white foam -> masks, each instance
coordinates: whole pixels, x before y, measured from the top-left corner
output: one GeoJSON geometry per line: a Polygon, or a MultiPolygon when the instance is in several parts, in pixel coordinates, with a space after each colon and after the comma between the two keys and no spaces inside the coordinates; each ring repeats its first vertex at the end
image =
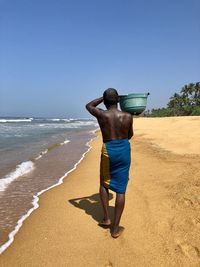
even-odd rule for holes
{"type": "Polygon", "coordinates": [[[5,178],[0,179],[0,191],[5,191],[5,190],[11,182],[18,178],[19,177],[25,174],[26,174],[34,169],[34,163],[31,161],[26,161],[28,162],[24,162],[16,166],[16,170],[10,173],[4,177],[5,178]]]}
{"type": "Polygon", "coordinates": [[[87,148],[88,147],[87,151],[82,154],[82,156],[79,161],[75,164],[73,168],[67,172],[59,179],[58,183],[55,184],[41,191],[34,196],[33,197],[33,202],[32,200],[33,207],[24,215],[19,219],[16,225],[14,230],[10,233],[8,237],[9,237],[8,241],[1,246],[0,249],[0,254],[2,254],[9,246],[14,240],[14,237],[23,224],[24,220],[28,217],[29,217],[32,212],[39,207],[39,203],[38,205],[39,200],[39,196],[45,192],[63,183],[64,178],[66,178],[68,174],[75,170],[77,166],[84,158],[86,154],[90,151],[91,147],[89,143],[96,138],[97,138],[97,136],[93,138],[88,142],[86,144],[87,148]]]}
{"type": "Polygon", "coordinates": [[[95,129],[90,131],[90,133],[95,134],[96,134],[97,131],[101,129],[98,127],[95,129]]]}
{"type": "Polygon", "coordinates": [[[48,149],[45,150],[41,152],[40,153],[35,159],[36,160],[40,159],[40,158],[48,152],[48,149]]]}
{"type": "Polygon", "coordinates": [[[28,118],[30,119],[0,119],[0,123],[15,122],[30,122],[34,119],[32,118],[28,118]]]}
{"type": "MultiPolygon", "coordinates": [[[[39,155],[34,159],[37,160],[39,159],[48,152],[48,149],[45,149],[45,150],[39,153],[39,155]]],[[[66,144],[70,142],[71,141],[67,139],[63,142],[59,144],[62,145],[66,144]]]]}
{"type": "Polygon", "coordinates": [[[72,122],[68,124],[67,123],[67,128],[78,128],[84,126],[91,126],[89,125],[97,127],[96,126],[98,125],[96,121],[74,121],[76,122],[72,122]]]}
{"type": "Polygon", "coordinates": [[[70,122],[71,120],[72,119],[62,118],[56,118],[52,119],[48,119],[51,121],[56,121],[54,122],[61,121],[70,122]]]}
{"type": "Polygon", "coordinates": [[[52,119],[49,120],[51,121],[60,121],[62,119],[56,118],[52,119]]]}
{"type": "Polygon", "coordinates": [[[66,144],[70,142],[71,141],[67,139],[63,142],[59,144],[62,145],[66,144]]]}
{"type": "Polygon", "coordinates": [[[72,120],[71,119],[63,118],[53,118],[51,119],[46,119],[48,120],[57,122],[55,121],[64,121],[68,122],[72,120]]]}

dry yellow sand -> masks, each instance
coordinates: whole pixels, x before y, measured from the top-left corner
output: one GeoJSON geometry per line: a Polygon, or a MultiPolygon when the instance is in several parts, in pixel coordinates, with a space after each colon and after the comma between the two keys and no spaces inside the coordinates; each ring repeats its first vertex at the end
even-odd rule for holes
{"type": "MultiPolygon", "coordinates": [[[[108,229],[101,228],[97,225],[102,216],[98,193],[99,160],[101,147],[101,140],[100,136],[91,143],[92,148],[83,161],[78,165],[77,169],[68,175],[63,184],[47,192],[40,197],[39,208],[27,219],[17,235],[14,242],[0,257],[0,267],[31,266],[107,266],[122,267],[126,266],[141,267],[178,267],[196,267],[200,265],[200,162],[198,145],[200,117],[187,117],[189,118],[136,119],[134,124],[135,128],[135,136],[131,142],[132,150],[132,164],[126,200],[126,207],[121,222],[125,229],[124,233],[117,239],[112,239],[108,229]]],[[[110,211],[113,218],[114,194],[111,192],[110,211]]]]}
{"type": "Polygon", "coordinates": [[[153,118],[142,118],[136,119],[134,124],[138,135],[142,135],[154,144],[162,148],[178,154],[200,154],[200,117],[198,116],[191,117],[187,117],[153,118]]]}

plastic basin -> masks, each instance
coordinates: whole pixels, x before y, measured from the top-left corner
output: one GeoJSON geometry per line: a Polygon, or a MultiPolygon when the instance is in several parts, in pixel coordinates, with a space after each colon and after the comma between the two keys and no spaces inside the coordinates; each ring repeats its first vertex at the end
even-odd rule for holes
{"type": "Polygon", "coordinates": [[[142,113],[145,109],[147,104],[147,100],[149,93],[131,93],[133,94],[121,95],[120,98],[120,102],[119,100],[121,110],[132,114],[133,115],[138,115],[142,113]]]}

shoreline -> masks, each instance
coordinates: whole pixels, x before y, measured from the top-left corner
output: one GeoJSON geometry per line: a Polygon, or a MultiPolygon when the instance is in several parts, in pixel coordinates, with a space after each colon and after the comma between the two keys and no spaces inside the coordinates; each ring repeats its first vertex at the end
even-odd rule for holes
{"type": "Polygon", "coordinates": [[[73,168],[66,172],[62,177],[58,178],[58,182],[47,188],[40,191],[35,195],[33,197],[32,203],[30,203],[34,206],[26,212],[17,222],[15,227],[13,231],[9,233],[8,237],[8,241],[7,241],[2,245],[0,247],[0,256],[14,241],[15,236],[23,225],[23,223],[32,213],[32,212],[38,208],[39,208],[39,197],[44,193],[55,187],[56,187],[62,184],[63,183],[65,178],[67,178],[68,174],[75,170],[80,163],[84,158],[85,156],[90,150],[92,148],[90,144],[94,140],[98,137],[97,133],[99,129],[98,128],[96,129],[91,131],[92,134],[97,135],[93,137],[85,144],[87,150],[82,154],[80,159],[74,164],[73,168]],[[88,146],[88,150],[87,148],[88,146]]]}
{"type": "MultiPolygon", "coordinates": [[[[0,255],[0,266],[5,267],[10,266],[14,267],[23,266],[82,266],[97,266],[108,267],[135,266],[154,267],[161,266],[165,267],[174,266],[199,266],[200,256],[200,247],[199,243],[200,227],[199,209],[200,205],[199,193],[200,185],[199,158],[191,155],[177,154],[163,149],[161,141],[166,145],[159,119],[151,120],[148,126],[143,119],[135,121],[135,136],[131,141],[132,155],[132,163],[130,171],[130,178],[126,195],[126,204],[121,223],[125,228],[124,233],[117,239],[111,238],[109,229],[103,229],[97,225],[103,216],[98,192],[99,186],[99,159],[102,142],[99,134],[92,141],[89,151],[74,171],[69,174],[68,179],[64,179],[63,183],[41,195],[39,199],[39,205],[40,209],[36,209],[25,221],[13,243],[0,255]],[[149,127],[151,127],[151,134],[155,138],[150,140],[143,135],[149,135],[149,127]]],[[[167,138],[176,141],[176,123],[183,122],[182,129],[186,129],[184,120],[177,118],[173,129],[171,119],[165,120],[169,129],[167,138]]],[[[114,207],[114,194],[110,190],[110,209],[111,219],[113,219],[114,207]]],[[[185,131],[182,140],[189,137],[190,132],[185,131]]],[[[194,131],[198,140],[199,130],[194,127],[194,131]]],[[[174,150],[179,148],[179,141],[173,148],[174,150]]],[[[187,151],[187,141],[185,147],[187,151]]]]}

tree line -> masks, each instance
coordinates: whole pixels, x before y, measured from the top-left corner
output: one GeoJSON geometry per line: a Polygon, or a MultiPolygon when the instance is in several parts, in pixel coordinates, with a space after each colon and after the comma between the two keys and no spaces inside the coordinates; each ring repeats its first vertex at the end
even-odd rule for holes
{"type": "Polygon", "coordinates": [[[200,82],[195,82],[197,83],[190,83],[186,85],[183,86],[180,92],[181,93],[174,93],[174,95],[170,98],[166,108],[162,107],[164,108],[153,109],[150,111],[148,111],[144,114],[147,116],[156,117],[177,116],[195,116],[200,115],[200,82]]]}

